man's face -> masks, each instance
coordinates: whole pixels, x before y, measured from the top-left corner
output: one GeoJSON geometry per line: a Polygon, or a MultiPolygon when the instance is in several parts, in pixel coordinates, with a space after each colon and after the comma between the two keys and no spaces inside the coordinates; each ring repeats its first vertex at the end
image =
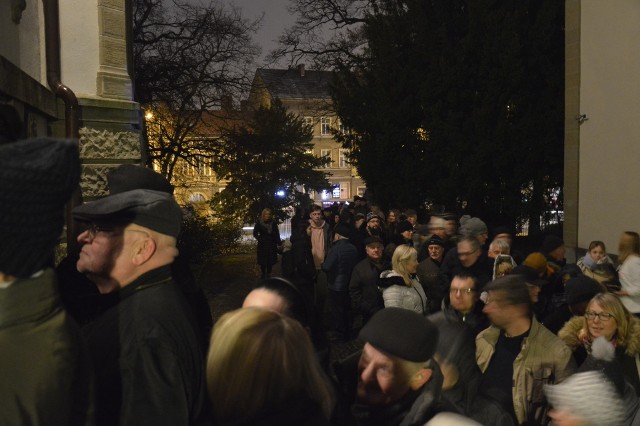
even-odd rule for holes
{"type": "Polygon", "coordinates": [[[366,247],[366,253],[369,259],[373,260],[374,262],[378,262],[382,259],[383,249],[383,245],[380,243],[371,243],[373,244],[368,244],[366,247]]]}
{"type": "Polygon", "coordinates": [[[82,246],[76,266],[78,271],[90,277],[110,278],[123,249],[124,235],[124,227],[112,224],[92,224],[89,228],[80,234],[77,239],[82,246]]]}
{"type": "Polygon", "coordinates": [[[503,293],[499,291],[489,291],[487,302],[482,310],[496,327],[503,329],[510,323],[512,316],[512,306],[507,304],[507,302],[503,293]]]}
{"type": "Polygon", "coordinates": [[[463,314],[466,314],[472,311],[478,299],[478,296],[476,291],[474,282],[472,278],[466,278],[454,277],[451,283],[450,290],[450,304],[453,309],[463,314]]]}
{"type": "Polygon", "coordinates": [[[393,358],[378,350],[368,343],[366,343],[359,361],[358,368],[359,379],[357,389],[357,397],[358,401],[364,404],[372,406],[383,406],[391,404],[397,401],[405,395],[410,387],[408,374],[403,371],[402,364],[399,360],[393,358]]]}
{"type": "Polygon", "coordinates": [[[323,221],[323,216],[321,211],[314,211],[310,213],[310,218],[314,224],[314,225],[319,226],[323,221]]]}
{"type": "Polygon", "coordinates": [[[441,246],[437,244],[432,244],[428,246],[429,257],[434,260],[438,262],[442,261],[442,260],[444,253],[444,247],[441,246]]]}
{"type": "Polygon", "coordinates": [[[415,227],[415,226],[417,222],[417,216],[410,215],[412,216],[407,216],[406,220],[410,223],[415,227]]]}
{"type": "Polygon", "coordinates": [[[381,225],[380,220],[380,219],[376,217],[370,219],[367,224],[367,227],[370,228],[374,229],[379,230],[381,225]]]}
{"type": "Polygon", "coordinates": [[[458,257],[461,263],[465,268],[470,267],[477,261],[481,253],[480,249],[474,249],[470,243],[466,241],[462,241],[457,245],[458,253],[458,257]]]}

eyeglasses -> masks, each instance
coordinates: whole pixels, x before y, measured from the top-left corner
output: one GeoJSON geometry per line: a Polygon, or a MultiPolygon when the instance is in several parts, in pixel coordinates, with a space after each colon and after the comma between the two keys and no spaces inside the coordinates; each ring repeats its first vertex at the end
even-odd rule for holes
{"type": "Polygon", "coordinates": [[[586,311],[584,315],[587,320],[595,320],[596,316],[600,321],[606,322],[613,318],[613,315],[609,313],[603,312],[598,313],[589,311],[586,311]]]}
{"type": "Polygon", "coordinates": [[[89,223],[84,230],[88,232],[89,237],[91,240],[95,239],[98,234],[102,234],[110,237],[116,235],[118,232],[118,228],[114,226],[103,225],[99,225],[94,223],[89,223]]]}
{"type": "Polygon", "coordinates": [[[458,293],[465,294],[470,294],[476,290],[473,288],[450,288],[450,294],[455,294],[457,295],[458,293]]]}
{"type": "Polygon", "coordinates": [[[461,257],[465,257],[470,256],[478,251],[479,250],[474,250],[470,252],[458,252],[458,256],[461,257]]]}

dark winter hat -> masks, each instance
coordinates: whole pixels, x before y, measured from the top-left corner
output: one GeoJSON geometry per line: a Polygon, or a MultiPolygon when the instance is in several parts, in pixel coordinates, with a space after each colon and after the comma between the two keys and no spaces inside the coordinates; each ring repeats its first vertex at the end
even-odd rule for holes
{"type": "Polygon", "coordinates": [[[567,304],[570,305],[576,304],[582,302],[587,302],[593,298],[597,294],[603,292],[603,290],[598,282],[591,278],[584,275],[580,275],[567,281],[565,285],[565,295],[567,304]]]}
{"type": "Polygon", "coordinates": [[[367,223],[371,220],[375,218],[376,218],[381,221],[382,220],[380,216],[374,213],[370,212],[369,212],[366,217],[366,221],[367,223]]]}
{"type": "Polygon", "coordinates": [[[110,194],[115,194],[137,189],[148,189],[173,194],[174,188],[166,178],[151,169],[136,165],[126,164],[118,167],[108,172],[106,177],[110,194]]]}
{"type": "Polygon", "coordinates": [[[148,228],[157,232],[177,238],[180,231],[182,216],[182,211],[169,193],[145,189],[138,189],[108,196],[99,200],[87,203],[74,209],[73,214],[74,218],[83,221],[117,222],[132,223],[148,228]]]}
{"type": "Polygon", "coordinates": [[[434,235],[429,239],[426,241],[425,245],[428,247],[432,245],[438,245],[442,247],[445,247],[445,242],[439,237],[434,235]]]}
{"type": "Polygon", "coordinates": [[[365,215],[362,213],[356,213],[354,216],[354,220],[358,220],[365,219],[365,215]]]}
{"type": "Polygon", "coordinates": [[[62,233],[64,221],[64,206],[78,185],[80,173],[79,155],[76,142],[69,140],[59,140],[42,138],[18,141],[0,145],[0,272],[20,278],[28,277],[45,267],[51,259],[54,247],[62,233]]]}
{"type": "Polygon", "coordinates": [[[559,237],[553,234],[548,234],[544,239],[542,245],[541,251],[546,254],[551,252],[560,246],[564,245],[564,241],[559,237]]]}
{"type": "Polygon", "coordinates": [[[348,238],[350,233],[350,229],[346,224],[338,223],[334,228],[333,232],[342,236],[343,237],[348,238]]]}
{"type": "Polygon", "coordinates": [[[409,222],[405,220],[403,221],[401,221],[397,226],[397,233],[400,234],[403,232],[411,230],[412,231],[414,230],[413,225],[409,222]]]}
{"type": "Polygon", "coordinates": [[[524,276],[526,282],[533,285],[540,287],[548,283],[546,280],[540,278],[536,270],[529,266],[525,265],[517,265],[511,272],[512,275],[520,275],[524,276]]]}
{"type": "Polygon", "coordinates": [[[425,362],[432,358],[437,346],[439,334],[438,329],[432,322],[425,317],[411,310],[393,307],[388,307],[377,312],[360,331],[359,338],[373,346],[377,349],[404,360],[415,362],[425,362]]]}
{"type": "Polygon", "coordinates": [[[364,239],[364,244],[367,246],[371,244],[377,244],[375,243],[382,244],[383,244],[383,242],[381,238],[377,236],[370,236],[364,239]]]}

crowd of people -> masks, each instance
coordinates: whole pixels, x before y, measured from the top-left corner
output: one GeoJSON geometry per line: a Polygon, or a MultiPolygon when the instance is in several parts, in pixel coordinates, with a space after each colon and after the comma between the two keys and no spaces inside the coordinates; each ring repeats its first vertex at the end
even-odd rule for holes
{"type": "Polygon", "coordinates": [[[594,241],[575,265],[565,262],[565,244],[559,236],[547,235],[539,251],[523,253],[513,248],[514,231],[507,227],[489,228],[481,218],[433,214],[426,225],[418,222],[415,210],[383,212],[360,198],[333,211],[316,205],[293,216],[291,241],[282,241],[271,211],[265,208],[254,229],[262,277],[241,306],[212,324],[209,308],[177,248],[183,213],[172,196],[173,188],[163,177],[141,166],[120,166],[106,176],[110,195],[75,207],[71,213],[77,227],[77,247],[54,269],[53,253],[64,225],[64,207],[79,184],[80,168],[77,145],[70,141],[42,139],[0,144],[0,333],[2,360],[0,364],[0,424],[13,425],[546,425],[640,425],[640,319],[640,236],[626,231],[619,241],[617,267],[601,241],[594,241]],[[360,339],[363,350],[331,364],[331,342],[360,339]],[[283,253],[283,277],[272,276],[278,252],[283,253]],[[321,318],[325,309],[331,314],[328,331],[321,318]]]}

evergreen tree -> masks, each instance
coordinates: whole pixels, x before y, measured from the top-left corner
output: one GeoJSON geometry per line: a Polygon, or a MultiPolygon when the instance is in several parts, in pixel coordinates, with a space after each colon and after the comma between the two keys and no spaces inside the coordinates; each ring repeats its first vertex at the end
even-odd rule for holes
{"type": "Polygon", "coordinates": [[[325,173],[314,169],[326,166],[328,159],[316,157],[312,154],[312,131],[297,114],[288,112],[277,98],[270,107],[260,107],[246,125],[238,127],[224,134],[214,165],[218,178],[230,180],[225,189],[213,197],[212,204],[220,217],[235,217],[249,223],[256,219],[263,208],[271,208],[275,216],[282,220],[286,215],[283,209],[300,204],[310,190],[321,191],[331,188],[325,173]]]}

